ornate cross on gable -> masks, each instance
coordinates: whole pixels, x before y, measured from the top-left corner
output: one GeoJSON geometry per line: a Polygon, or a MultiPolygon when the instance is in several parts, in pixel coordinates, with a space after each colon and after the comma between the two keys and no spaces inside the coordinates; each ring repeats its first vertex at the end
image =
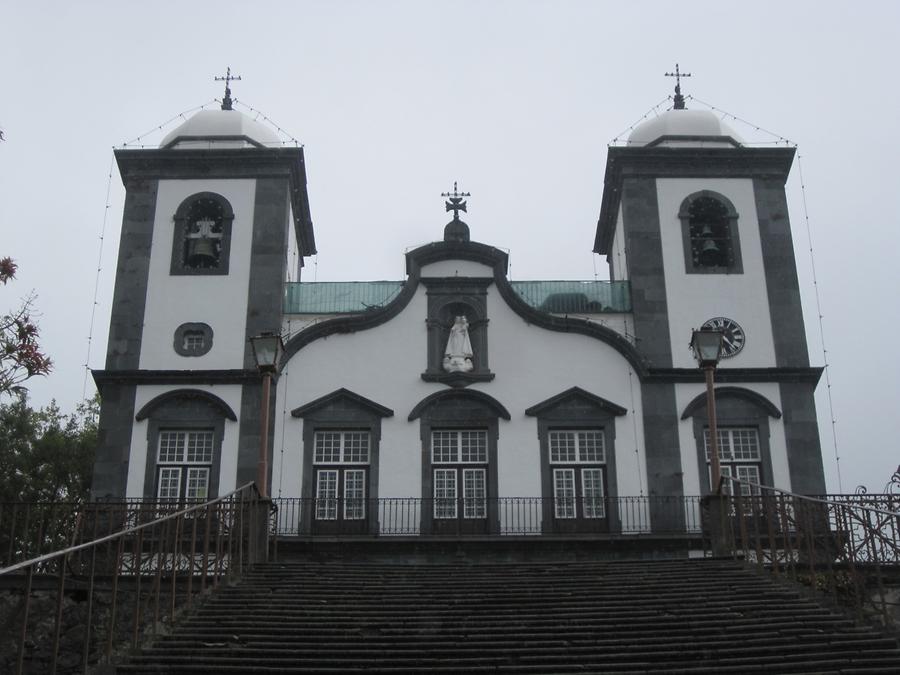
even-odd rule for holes
{"type": "Polygon", "coordinates": [[[680,84],[680,79],[683,77],[691,77],[692,73],[681,73],[679,69],[679,64],[676,63],[675,73],[666,72],[664,75],[670,77],[675,77],[676,81],[674,103],[674,109],[685,109],[684,98],[681,93],[680,84]]]}
{"type": "Polygon", "coordinates": [[[449,201],[445,202],[446,211],[454,211],[454,220],[459,220],[458,212],[460,211],[467,212],[465,197],[471,196],[471,194],[467,192],[458,192],[457,183],[458,182],[454,181],[454,188],[452,193],[441,193],[441,197],[449,198],[449,201]]]}
{"type": "Polygon", "coordinates": [[[232,102],[230,86],[231,81],[240,81],[242,76],[231,76],[230,67],[227,67],[227,71],[225,76],[214,76],[215,81],[225,81],[225,95],[222,102],[221,109],[224,110],[232,110],[232,102]]]}

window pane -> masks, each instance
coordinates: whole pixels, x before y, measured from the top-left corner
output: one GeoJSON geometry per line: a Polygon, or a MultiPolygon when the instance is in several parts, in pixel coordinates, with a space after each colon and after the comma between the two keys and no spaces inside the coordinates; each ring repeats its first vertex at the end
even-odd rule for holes
{"type": "Polygon", "coordinates": [[[555,514],[556,518],[565,519],[575,518],[575,496],[574,469],[554,469],[553,473],[554,483],[554,494],[555,514]]]}
{"type": "Polygon", "coordinates": [[[594,463],[604,463],[605,457],[602,431],[595,430],[593,431],[584,431],[578,432],[579,458],[581,462],[594,463]]]}
{"type": "Polygon", "coordinates": [[[187,470],[187,481],[185,495],[187,499],[206,499],[208,495],[209,469],[204,467],[189,467],[187,470]]]}
{"type": "Polygon", "coordinates": [[[757,461],[760,459],[758,439],[758,430],[754,428],[736,428],[730,430],[732,441],[731,445],[732,449],[732,454],[735,461],[757,461]]]}
{"type": "Polygon", "coordinates": [[[434,518],[457,518],[457,504],[456,499],[457,495],[456,482],[457,473],[455,469],[434,469],[434,518]]]}
{"type": "Polygon", "coordinates": [[[178,499],[180,495],[181,467],[162,467],[159,471],[159,477],[158,498],[162,500],[165,499],[178,499]]]}
{"type": "Polygon", "coordinates": [[[464,498],[464,518],[486,518],[486,506],[485,469],[463,469],[464,498]]]}
{"type": "MultiPolygon", "coordinates": [[[[731,447],[729,429],[717,429],[718,446],[720,461],[731,461],[731,447]]],[[[704,445],[707,462],[711,457],[710,438],[709,427],[704,428],[704,445]]]]}
{"type": "Polygon", "coordinates": [[[314,463],[319,463],[332,464],[340,462],[340,448],[341,436],[340,432],[316,432],[315,439],[314,463]]]}
{"type": "Polygon", "coordinates": [[[460,461],[464,463],[487,463],[487,433],[484,431],[458,431],[460,439],[461,457],[460,461]]]}
{"type": "Polygon", "coordinates": [[[344,450],[343,461],[347,463],[368,463],[369,459],[369,436],[368,432],[343,432],[344,442],[344,450]]]}
{"type": "Polygon", "coordinates": [[[357,520],[364,519],[365,515],[365,470],[347,470],[344,474],[344,520],[357,520]]]}
{"type": "MultiPolygon", "coordinates": [[[[736,465],[734,468],[736,476],[740,480],[759,485],[760,481],[760,475],[758,466],[748,465],[736,465]]],[[[759,489],[753,486],[742,484],[740,487],[742,495],[748,495],[757,493],[759,489]]]]}
{"type": "Polygon", "coordinates": [[[186,461],[189,463],[209,463],[212,461],[213,447],[213,433],[210,431],[200,431],[198,432],[186,432],[187,440],[187,457],[186,461]]]}
{"type": "Polygon", "coordinates": [[[582,485],[583,513],[585,518],[601,518],[605,517],[605,509],[603,488],[602,469],[582,469],[582,485]]]}
{"type": "Polygon", "coordinates": [[[432,463],[446,463],[459,461],[458,442],[458,432],[450,431],[432,431],[432,463]]]}
{"type": "Polygon", "coordinates": [[[573,463],[577,460],[576,451],[576,442],[575,433],[571,431],[551,431],[549,435],[550,447],[551,463],[573,463]]]}
{"type": "Polygon", "coordinates": [[[316,518],[320,520],[335,520],[337,516],[337,470],[322,470],[317,472],[316,513],[316,518]]]}
{"type": "Polygon", "coordinates": [[[184,433],[175,431],[161,431],[159,435],[159,446],[158,463],[177,462],[184,461],[184,433]]]}

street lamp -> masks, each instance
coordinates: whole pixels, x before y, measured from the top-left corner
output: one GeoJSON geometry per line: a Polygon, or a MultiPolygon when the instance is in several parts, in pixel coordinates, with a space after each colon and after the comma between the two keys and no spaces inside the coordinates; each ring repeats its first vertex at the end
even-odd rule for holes
{"type": "Polygon", "coordinates": [[[690,346],[699,365],[705,371],[707,391],[707,405],[709,428],[711,463],[711,492],[718,491],[721,477],[721,473],[718,444],[717,427],[714,386],[714,371],[722,355],[723,339],[723,331],[702,329],[693,331],[690,346]]]}
{"type": "Polygon", "coordinates": [[[268,497],[268,439],[270,396],[272,375],[278,372],[279,367],[284,348],[281,336],[270,332],[265,332],[250,338],[253,354],[257,367],[263,378],[262,389],[260,440],[257,479],[256,483],[261,497],[268,497]]]}

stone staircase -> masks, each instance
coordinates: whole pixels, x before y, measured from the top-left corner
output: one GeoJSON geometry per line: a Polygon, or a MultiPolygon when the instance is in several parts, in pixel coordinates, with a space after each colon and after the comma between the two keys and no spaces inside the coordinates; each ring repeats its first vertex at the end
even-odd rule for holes
{"type": "Polygon", "coordinates": [[[796,590],[760,576],[728,560],[415,564],[350,562],[301,560],[260,565],[239,584],[219,592],[177,629],[117,668],[122,673],[507,673],[900,673],[900,651],[897,641],[819,605],[796,590]]]}

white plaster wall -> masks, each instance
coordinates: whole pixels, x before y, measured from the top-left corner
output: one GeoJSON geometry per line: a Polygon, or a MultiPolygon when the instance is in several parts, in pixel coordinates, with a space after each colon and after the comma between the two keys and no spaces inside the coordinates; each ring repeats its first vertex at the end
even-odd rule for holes
{"type": "MultiPolygon", "coordinates": [[[[156,448],[148,448],[148,420],[133,422],[126,490],[126,498],[143,497],[147,456],[148,451],[155,452],[156,448]]],[[[225,419],[222,443],[218,493],[222,495],[235,489],[238,443],[239,422],[225,419]]],[[[236,415],[240,415],[241,401],[241,385],[191,385],[191,389],[206,391],[215,395],[229,405],[236,415]]],[[[169,391],[184,389],[185,385],[138,385],[135,400],[135,412],[140,411],[142,407],[155,398],[169,391]]]]}
{"type": "MultiPolygon", "coordinates": [[[[420,376],[426,367],[426,331],[427,299],[422,286],[400,316],[376,328],[351,334],[332,335],[307,345],[290,360],[282,374],[278,389],[280,419],[276,420],[275,457],[273,464],[273,495],[300,496],[303,421],[290,417],[290,411],[343,386],[394,410],[395,415],[382,421],[378,495],[382,497],[421,496],[422,480],[420,422],[406,419],[413,407],[429,394],[446,389],[444,385],[424,382],[420,376]]],[[[499,421],[498,458],[498,496],[540,496],[540,455],[536,419],[525,415],[525,409],[576,385],[630,410],[641,419],[640,386],[635,376],[629,381],[629,364],[618,352],[598,340],[575,334],[548,331],[528,324],[505,305],[494,286],[490,286],[487,300],[489,321],[489,364],[495,380],[470,386],[488,394],[505,406],[513,419],[499,421]]],[[[616,419],[616,455],[618,494],[638,495],[646,484],[642,424],[635,425],[630,414],[616,419]]]]}
{"type": "Polygon", "coordinates": [[[242,367],[244,350],[255,187],[254,179],[223,180],[161,180],[159,185],[153,234],[140,363],[141,369],[225,369],[242,367]],[[181,202],[190,195],[205,191],[214,192],[226,198],[234,210],[228,275],[170,275],[174,227],[174,215],[181,202]],[[198,357],[179,356],[173,349],[174,332],[179,325],[190,322],[204,322],[213,328],[212,351],[198,357]]]}
{"type": "Polygon", "coordinates": [[[773,338],[757,216],[752,181],[748,179],[667,178],[657,180],[659,212],[671,342],[673,346],[673,367],[694,368],[696,364],[688,347],[692,329],[699,328],[705,320],[718,316],[726,316],[738,322],[744,330],[746,337],[745,347],[737,356],[723,361],[720,367],[771,367],[775,362],[773,338]],[[681,224],[678,214],[682,201],[691,194],[701,190],[711,190],[722,194],[731,201],[739,215],[737,223],[743,268],[743,274],[686,274],[681,224]]]}
{"type": "Polygon", "coordinates": [[[421,269],[420,277],[452,277],[456,276],[471,277],[493,277],[493,268],[487,265],[473,261],[463,260],[445,260],[425,265],[421,269]]]}
{"type": "MultiPolygon", "coordinates": [[[[700,495],[700,481],[698,460],[692,419],[680,420],[681,415],[689,403],[699,395],[705,395],[706,389],[705,384],[676,384],[676,403],[679,420],[678,432],[683,471],[684,493],[688,495],[700,495]]],[[[772,464],[774,487],[790,490],[790,480],[783,420],[769,417],[769,446],[772,464]]],[[[778,383],[754,383],[739,385],[743,388],[756,392],[770,401],[780,410],[782,409],[778,383]]]]}

